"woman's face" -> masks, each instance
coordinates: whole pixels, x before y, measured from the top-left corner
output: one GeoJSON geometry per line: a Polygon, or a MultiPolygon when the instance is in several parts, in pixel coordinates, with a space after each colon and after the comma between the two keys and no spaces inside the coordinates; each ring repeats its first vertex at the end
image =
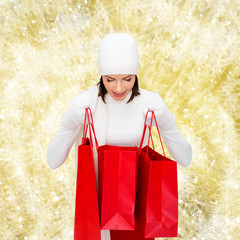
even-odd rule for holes
{"type": "Polygon", "coordinates": [[[120,74],[116,75],[102,75],[103,83],[107,91],[112,97],[114,99],[118,101],[121,101],[125,99],[129,92],[131,92],[135,82],[135,75],[133,74],[120,74]]]}

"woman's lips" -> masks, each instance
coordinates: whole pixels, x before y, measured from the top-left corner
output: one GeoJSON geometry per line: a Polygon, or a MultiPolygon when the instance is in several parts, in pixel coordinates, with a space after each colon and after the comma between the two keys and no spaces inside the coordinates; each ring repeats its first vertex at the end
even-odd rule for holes
{"type": "Polygon", "coordinates": [[[120,98],[124,97],[124,96],[126,92],[126,91],[120,94],[118,94],[114,92],[113,93],[116,98],[120,98]]]}

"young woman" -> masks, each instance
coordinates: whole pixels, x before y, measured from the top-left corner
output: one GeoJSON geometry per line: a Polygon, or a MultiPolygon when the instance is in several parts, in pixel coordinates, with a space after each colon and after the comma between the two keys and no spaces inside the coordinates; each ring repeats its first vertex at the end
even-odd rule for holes
{"type": "MultiPolygon", "coordinates": [[[[98,69],[101,76],[99,83],[87,90],[80,93],[74,98],[67,111],[63,114],[60,128],[56,136],[48,147],[47,163],[53,170],[64,163],[75,141],[75,150],[76,170],[77,172],[77,146],[81,144],[82,128],[84,122],[85,108],[90,107],[92,111],[97,139],[100,146],[105,144],[123,146],[139,146],[143,129],[145,115],[148,109],[154,111],[157,119],[157,123],[162,137],[174,160],[185,167],[189,165],[192,158],[192,150],[191,146],[183,137],[179,131],[175,123],[175,117],[168,109],[164,101],[158,94],[139,88],[137,76],[139,64],[139,58],[137,46],[135,39],[131,35],[124,33],[110,33],[102,41],[99,48],[98,57],[98,69]]],[[[101,240],[110,239],[110,234],[109,230],[101,230],[101,240]]],[[[98,177],[98,170],[97,154],[94,147],[94,155],[96,178],[98,177]]],[[[143,146],[147,144],[147,139],[145,139],[143,146]]],[[[148,121],[150,122],[150,113],[148,121]]]]}

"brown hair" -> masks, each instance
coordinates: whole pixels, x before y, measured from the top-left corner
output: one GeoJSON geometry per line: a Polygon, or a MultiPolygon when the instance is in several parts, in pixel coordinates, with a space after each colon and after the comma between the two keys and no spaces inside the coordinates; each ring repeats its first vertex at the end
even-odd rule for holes
{"type": "MultiPolygon", "coordinates": [[[[127,103],[131,102],[134,98],[136,96],[140,95],[138,81],[137,75],[135,75],[135,81],[134,85],[132,89],[132,93],[130,98],[127,103]]],[[[102,96],[101,97],[104,103],[106,103],[105,100],[105,96],[107,93],[107,91],[103,83],[103,80],[101,75],[100,81],[96,84],[99,86],[99,91],[98,96],[102,96]]]]}

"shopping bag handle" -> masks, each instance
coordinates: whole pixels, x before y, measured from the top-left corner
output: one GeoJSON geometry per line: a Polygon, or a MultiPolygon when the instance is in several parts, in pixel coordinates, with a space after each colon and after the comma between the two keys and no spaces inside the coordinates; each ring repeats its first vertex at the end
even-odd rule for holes
{"type": "Polygon", "coordinates": [[[88,113],[86,110],[85,108],[85,110],[84,124],[83,127],[83,134],[82,141],[85,137],[86,139],[87,131],[88,127],[87,118],[89,118],[88,113]]]}
{"type": "MultiPolygon", "coordinates": [[[[141,150],[143,142],[145,135],[146,129],[148,126],[149,130],[149,134],[151,137],[152,144],[153,144],[152,133],[151,135],[151,130],[150,126],[149,126],[146,124],[148,113],[152,111],[148,110],[145,117],[144,127],[142,136],[140,145],[139,149],[140,148],[141,150]]],[[[154,145],[153,146],[154,148],[154,145]]]]}
{"type": "Polygon", "coordinates": [[[89,129],[90,141],[91,146],[93,146],[92,136],[92,132],[93,134],[97,150],[99,146],[98,143],[96,136],[93,120],[92,112],[90,108],[89,107],[85,109],[85,114],[83,130],[83,138],[86,138],[87,132],[88,128],[89,129]],[[88,124],[87,122],[86,120],[88,120],[88,124]]]}
{"type": "MultiPolygon", "coordinates": [[[[140,144],[140,149],[142,148],[143,142],[145,135],[147,126],[146,121],[147,123],[147,117],[149,112],[151,112],[152,113],[151,120],[149,128],[149,133],[148,142],[147,155],[148,153],[149,146],[150,140],[151,137],[152,138],[151,132],[153,121],[154,118],[155,123],[158,133],[159,137],[163,152],[164,156],[166,157],[166,156],[163,145],[161,138],[160,132],[158,126],[156,118],[154,111],[152,111],[148,110],[145,117],[144,127],[142,137],[140,144]]],[[[152,141],[153,144],[153,140],[151,139],[152,141]]],[[[154,148],[154,145],[153,146],[154,148]]]]}
{"type": "Polygon", "coordinates": [[[89,110],[90,116],[89,114],[91,121],[91,126],[93,133],[95,141],[96,146],[97,150],[99,147],[98,142],[96,136],[94,124],[93,119],[92,112],[90,108],[87,108],[88,112],[89,110]]]}

